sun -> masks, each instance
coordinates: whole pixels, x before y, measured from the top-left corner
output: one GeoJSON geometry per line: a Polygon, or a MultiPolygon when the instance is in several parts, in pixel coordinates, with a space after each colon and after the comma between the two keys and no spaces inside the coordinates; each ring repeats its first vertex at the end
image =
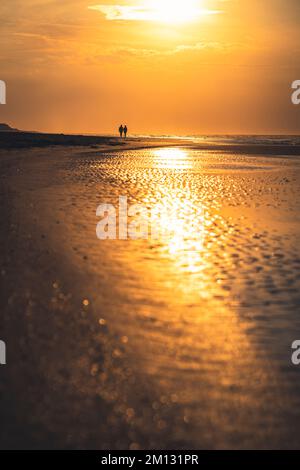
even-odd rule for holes
{"type": "Polygon", "coordinates": [[[145,6],[148,10],[148,13],[152,20],[155,21],[167,23],[182,23],[194,21],[207,12],[201,8],[201,0],[145,0],[145,6]]]}
{"type": "Polygon", "coordinates": [[[99,11],[104,14],[107,20],[114,21],[157,22],[175,24],[186,23],[200,20],[209,15],[214,15],[221,12],[217,10],[212,10],[205,8],[203,4],[206,0],[136,0],[136,4],[132,5],[108,5],[110,4],[93,5],[88,7],[89,9],[99,11]]]}

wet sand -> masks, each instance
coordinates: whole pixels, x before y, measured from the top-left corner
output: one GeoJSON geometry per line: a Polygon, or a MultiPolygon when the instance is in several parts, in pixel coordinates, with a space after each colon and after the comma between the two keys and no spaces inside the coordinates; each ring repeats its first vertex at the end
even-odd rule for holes
{"type": "Polygon", "coordinates": [[[291,365],[291,343],[300,337],[299,177],[300,153],[296,146],[237,146],[211,146],[177,141],[160,148],[148,148],[150,143],[141,141],[133,148],[62,147],[0,150],[1,184],[1,303],[0,338],[7,343],[7,366],[0,367],[0,448],[194,449],[300,448],[300,369],[291,365]],[[96,207],[103,202],[117,204],[119,195],[128,196],[129,204],[139,202],[149,207],[160,201],[178,213],[186,230],[184,237],[156,240],[99,241],[96,237],[96,207]],[[200,206],[202,211],[201,235],[193,229],[192,216],[200,206]]]}

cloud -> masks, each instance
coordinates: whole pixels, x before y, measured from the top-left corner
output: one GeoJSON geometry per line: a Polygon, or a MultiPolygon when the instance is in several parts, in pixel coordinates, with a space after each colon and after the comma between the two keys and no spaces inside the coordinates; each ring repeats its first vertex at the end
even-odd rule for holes
{"type": "MultiPolygon", "coordinates": [[[[143,5],[139,6],[109,5],[101,5],[94,5],[87,7],[91,10],[99,11],[101,13],[105,16],[106,20],[113,21],[164,21],[165,19],[167,22],[169,17],[174,19],[174,8],[167,13],[165,9],[163,12],[159,6],[148,7],[143,5]]],[[[187,20],[198,19],[203,16],[221,13],[219,10],[211,10],[200,8],[194,8],[193,11],[184,8],[180,5],[180,10],[175,8],[176,20],[187,20]]]]}
{"type": "Polygon", "coordinates": [[[87,7],[91,10],[95,10],[100,12],[104,15],[106,19],[111,21],[115,20],[140,21],[144,21],[148,19],[147,16],[149,13],[149,9],[140,7],[129,6],[109,5],[95,5],[87,7]]]}
{"type": "Polygon", "coordinates": [[[172,54],[177,53],[188,51],[192,51],[211,50],[216,50],[220,51],[221,50],[223,51],[231,49],[233,45],[234,44],[230,43],[210,42],[199,42],[195,44],[181,45],[180,45],[175,48],[171,51],[170,51],[172,54]]]}
{"type": "Polygon", "coordinates": [[[199,42],[194,44],[185,44],[179,45],[171,49],[166,49],[162,50],[156,49],[138,48],[134,48],[130,47],[125,49],[121,48],[111,50],[111,54],[112,56],[116,55],[122,57],[124,56],[129,57],[148,57],[171,56],[182,53],[186,52],[207,51],[212,51],[225,53],[238,45],[230,43],[210,42],[199,42]]]}

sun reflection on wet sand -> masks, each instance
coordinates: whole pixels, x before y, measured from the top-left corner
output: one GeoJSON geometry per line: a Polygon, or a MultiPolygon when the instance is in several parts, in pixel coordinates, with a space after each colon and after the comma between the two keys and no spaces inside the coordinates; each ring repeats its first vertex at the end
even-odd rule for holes
{"type": "Polygon", "coordinates": [[[161,252],[167,251],[177,265],[188,272],[197,271],[198,267],[201,262],[204,245],[204,238],[207,233],[205,229],[207,226],[202,206],[193,201],[192,197],[188,198],[188,194],[175,191],[168,194],[165,187],[164,195],[159,206],[161,211],[152,213],[152,237],[161,245],[161,252]]]}
{"type": "Polygon", "coordinates": [[[266,397],[272,397],[274,406],[279,405],[280,399],[271,391],[278,386],[277,377],[270,374],[264,359],[254,346],[247,332],[251,325],[239,317],[240,297],[232,293],[232,285],[237,283],[236,272],[240,255],[236,253],[235,230],[231,220],[223,217],[221,209],[222,185],[210,187],[210,181],[202,171],[200,161],[196,168],[187,151],[165,149],[148,153],[148,165],[170,173],[157,174],[145,184],[144,190],[139,193],[142,202],[159,203],[165,208],[164,217],[156,221],[163,233],[157,240],[124,247],[125,251],[123,260],[133,274],[131,285],[120,285],[121,292],[126,291],[129,301],[121,308],[128,321],[128,336],[132,337],[131,346],[147,376],[151,378],[154,389],[168,406],[176,405],[176,411],[190,431],[186,432],[175,416],[168,415],[163,424],[176,438],[210,446],[225,447],[232,437],[233,441],[237,428],[240,441],[247,442],[248,429],[262,427],[263,420],[267,422],[266,431],[261,431],[262,435],[271,433],[272,423],[277,421],[273,417],[266,397]],[[252,410],[262,409],[260,417],[252,410]],[[194,173],[185,174],[192,167],[194,173]],[[135,327],[144,323],[146,330],[142,327],[135,327]],[[164,237],[164,228],[168,235],[164,237]]]}
{"type": "Polygon", "coordinates": [[[192,165],[192,160],[189,156],[188,152],[186,150],[179,148],[163,148],[161,149],[157,149],[153,151],[154,162],[154,167],[157,166],[161,168],[178,169],[189,169],[192,165]]]}
{"type": "MultiPolygon", "coordinates": [[[[293,436],[288,418],[299,405],[299,395],[290,393],[300,385],[287,370],[284,353],[286,335],[293,334],[299,322],[294,312],[298,301],[299,267],[295,260],[296,236],[287,238],[272,217],[270,202],[276,205],[277,218],[297,210],[297,198],[287,201],[290,187],[293,199],[298,190],[293,181],[294,163],[276,158],[269,165],[273,168],[268,172],[266,159],[231,155],[213,155],[186,149],[162,149],[125,152],[90,158],[85,157],[64,161],[64,168],[60,170],[69,184],[55,185],[55,192],[47,184],[35,193],[35,203],[44,218],[39,219],[41,233],[45,233],[53,220],[51,246],[63,255],[82,296],[84,318],[98,332],[87,339],[99,341],[104,352],[99,356],[97,347],[79,358],[77,370],[72,364],[72,390],[81,390],[85,397],[91,397],[92,416],[96,425],[90,432],[98,437],[100,422],[107,442],[113,445],[111,434],[111,423],[115,423],[114,432],[121,439],[149,448],[228,448],[275,447],[283,438],[288,446],[293,436]],[[97,240],[95,233],[95,209],[101,201],[118,205],[120,195],[127,196],[129,204],[140,203],[150,210],[158,203],[166,209],[166,216],[159,222],[159,213],[153,217],[162,231],[169,229],[170,236],[159,235],[153,240],[97,240]],[[101,414],[94,404],[94,396],[106,402],[107,414],[101,414]],[[120,419],[128,420],[128,409],[130,417],[130,429],[127,436],[120,426],[120,419]],[[86,379],[86,369],[91,363],[91,381],[86,379]],[[282,185],[283,172],[288,175],[289,185],[282,185]],[[64,215],[64,225],[55,223],[61,216],[61,209],[64,215]],[[285,383],[290,385],[288,394],[285,388],[285,383]]],[[[58,381],[54,367],[48,373],[52,383],[58,381]]]]}

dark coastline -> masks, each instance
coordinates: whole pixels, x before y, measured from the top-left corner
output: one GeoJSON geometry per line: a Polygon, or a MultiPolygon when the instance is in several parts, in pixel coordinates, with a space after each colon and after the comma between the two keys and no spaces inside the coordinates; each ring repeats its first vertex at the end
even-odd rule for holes
{"type": "Polygon", "coordinates": [[[156,137],[132,137],[126,140],[122,140],[118,137],[108,136],[70,135],[64,134],[58,134],[31,132],[15,131],[2,131],[0,134],[0,149],[17,149],[44,148],[53,146],[72,147],[91,147],[96,150],[105,150],[105,151],[123,148],[126,150],[133,148],[143,148],[168,145],[173,146],[187,146],[192,149],[207,151],[234,152],[238,154],[261,155],[273,155],[300,156],[300,144],[291,145],[280,142],[268,144],[259,142],[251,143],[244,143],[204,142],[198,142],[191,140],[180,139],[156,137]]]}
{"type": "Polygon", "coordinates": [[[59,146],[78,146],[105,145],[120,145],[119,139],[115,138],[94,136],[74,135],[40,133],[13,131],[5,132],[0,132],[0,148],[8,149],[40,147],[59,146]]]}

